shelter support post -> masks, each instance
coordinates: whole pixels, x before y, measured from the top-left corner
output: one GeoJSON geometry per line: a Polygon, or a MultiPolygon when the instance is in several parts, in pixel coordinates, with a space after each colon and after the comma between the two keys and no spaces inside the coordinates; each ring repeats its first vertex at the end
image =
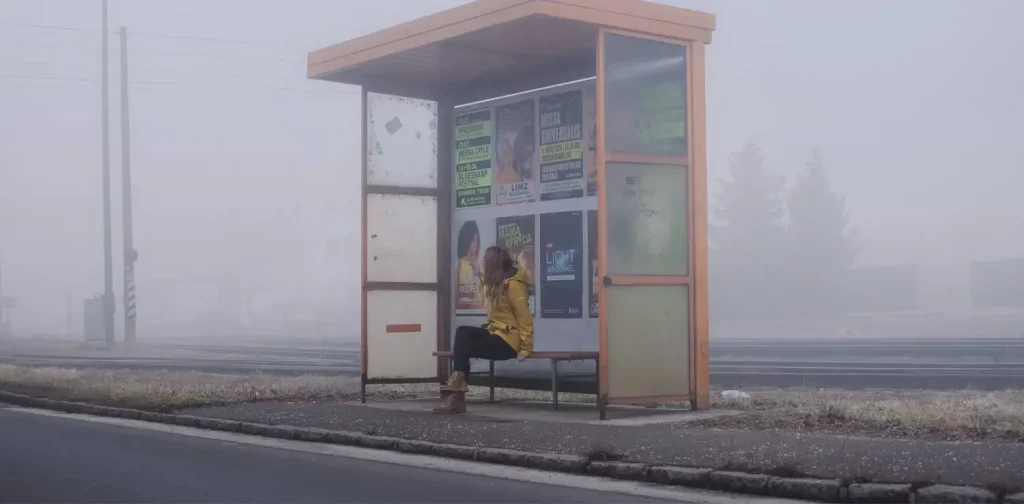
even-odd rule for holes
{"type": "MultiPolygon", "coordinates": [[[[449,97],[444,97],[438,101],[437,165],[438,169],[438,243],[437,267],[438,273],[438,305],[437,310],[438,330],[436,351],[449,351],[452,347],[452,296],[453,280],[451,262],[453,187],[453,180],[448,174],[453,162],[454,132],[451,126],[454,122],[454,101],[449,97]]],[[[452,362],[448,359],[436,359],[438,381],[443,383],[452,371],[452,362]]],[[[493,401],[493,386],[491,396],[493,401]]]]}

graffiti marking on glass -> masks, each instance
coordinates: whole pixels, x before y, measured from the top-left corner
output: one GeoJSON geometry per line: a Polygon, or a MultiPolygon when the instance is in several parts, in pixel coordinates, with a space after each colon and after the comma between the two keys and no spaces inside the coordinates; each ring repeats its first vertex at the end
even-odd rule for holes
{"type": "Polygon", "coordinates": [[[608,171],[617,175],[609,178],[608,223],[609,242],[608,269],[610,274],[632,274],[683,275],[688,271],[687,230],[686,218],[687,214],[686,171],[683,167],[651,165],[611,165],[608,171]]]}

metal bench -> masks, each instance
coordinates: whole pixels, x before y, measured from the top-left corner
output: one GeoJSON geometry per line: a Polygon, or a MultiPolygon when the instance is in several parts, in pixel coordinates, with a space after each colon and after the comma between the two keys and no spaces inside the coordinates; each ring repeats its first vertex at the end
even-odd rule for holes
{"type": "MultiPolygon", "coordinates": [[[[527,360],[542,359],[549,359],[551,363],[551,387],[554,409],[558,411],[558,385],[559,381],[558,368],[558,362],[594,360],[597,371],[597,380],[601,379],[598,362],[599,352],[577,352],[555,351],[538,351],[530,354],[527,360]]],[[[489,359],[489,369],[487,374],[491,380],[489,388],[489,399],[492,403],[495,399],[495,388],[493,384],[495,361],[489,359]]],[[[449,351],[432,352],[435,357],[442,358],[453,358],[453,352],[449,351]]],[[[601,418],[604,419],[605,415],[603,404],[598,400],[598,404],[601,418]]]]}

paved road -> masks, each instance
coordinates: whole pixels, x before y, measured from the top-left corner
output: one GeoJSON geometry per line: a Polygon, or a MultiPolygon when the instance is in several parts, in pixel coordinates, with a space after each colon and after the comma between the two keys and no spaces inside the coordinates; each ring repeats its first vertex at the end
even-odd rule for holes
{"type": "Polygon", "coordinates": [[[6,410],[0,404],[0,503],[184,502],[325,502],[418,502],[471,503],[522,502],[657,502],[632,496],[416,468],[158,432],[6,410]]]}

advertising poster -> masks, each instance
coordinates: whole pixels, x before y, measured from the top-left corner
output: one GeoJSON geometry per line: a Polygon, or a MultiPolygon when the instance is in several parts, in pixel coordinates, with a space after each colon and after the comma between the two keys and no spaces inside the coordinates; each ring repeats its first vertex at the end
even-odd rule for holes
{"type": "Polygon", "coordinates": [[[536,128],[534,99],[497,107],[497,192],[496,203],[500,205],[535,201],[539,176],[539,171],[536,165],[536,128]]]}
{"type": "Polygon", "coordinates": [[[492,125],[490,108],[456,116],[455,134],[456,146],[455,152],[456,174],[456,209],[483,207],[491,205],[492,191],[492,125]]]}
{"type": "Polygon", "coordinates": [[[583,91],[569,91],[539,97],[540,121],[540,200],[545,201],[582,197],[585,193],[585,173],[583,161],[583,91]]]}
{"type": "Polygon", "coordinates": [[[587,177],[587,196],[597,196],[598,192],[597,151],[597,132],[596,115],[597,111],[596,96],[596,89],[593,87],[587,87],[585,100],[586,114],[587,121],[584,123],[587,130],[587,140],[586,138],[587,151],[584,157],[587,177]]]}
{"type": "Polygon", "coordinates": [[[588,264],[590,269],[591,277],[589,285],[589,318],[599,318],[598,284],[599,280],[598,275],[598,237],[597,214],[597,210],[590,210],[587,212],[588,232],[588,264]]]}
{"type": "Polygon", "coordinates": [[[528,289],[529,293],[529,304],[531,313],[535,313],[535,246],[535,220],[534,215],[525,215],[523,216],[499,217],[496,221],[497,245],[506,249],[517,263],[519,268],[525,269],[529,279],[528,289]]]}
{"type": "Polygon", "coordinates": [[[494,221],[482,219],[460,219],[456,213],[455,223],[456,237],[455,250],[456,262],[454,270],[455,278],[455,311],[457,315],[482,315],[486,313],[482,293],[482,262],[485,249],[494,244],[494,221]]]}
{"type": "Polygon", "coordinates": [[[543,245],[541,252],[542,261],[540,282],[541,294],[541,318],[582,318],[583,287],[582,222],[582,212],[576,211],[544,214],[540,214],[540,236],[543,245]]]}
{"type": "Polygon", "coordinates": [[[666,79],[650,83],[645,86],[638,86],[641,92],[636,101],[636,116],[639,127],[638,135],[638,144],[644,146],[644,151],[663,152],[667,154],[686,155],[687,148],[686,127],[686,97],[685,83],[678,77],[674,75],[666,79]]]}

